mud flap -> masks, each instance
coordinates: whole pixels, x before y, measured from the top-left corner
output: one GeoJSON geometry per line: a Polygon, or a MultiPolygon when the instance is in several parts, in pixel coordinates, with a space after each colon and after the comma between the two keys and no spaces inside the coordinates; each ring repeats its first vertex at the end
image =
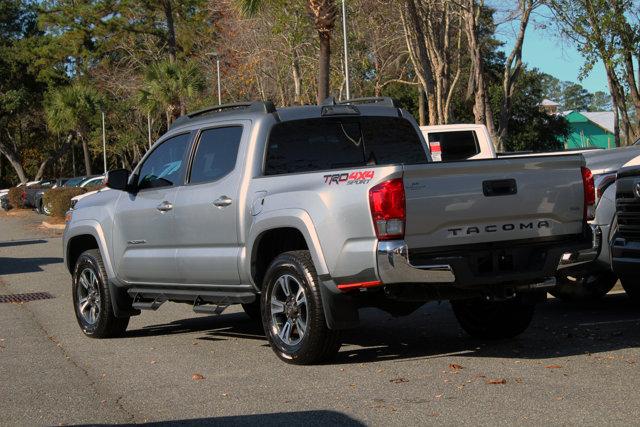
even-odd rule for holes
{"type": "Polygon", "coordinates": [[[326,321],[329,329],[347,329],[355,327],[359,325],[359,319],[358,306],[351,296],[332,290],[335,289],[335,284],[330,280],[326,281],[322,279],[320,289],[326,321]]]}
{"type": "Polygon", "coordinates": [[[132,308],[132,300],[124,289],[119,287],[110,280],[109,279],[108,286],[115,318],[121,318],[139,315],[142,311],[132,308]]]}

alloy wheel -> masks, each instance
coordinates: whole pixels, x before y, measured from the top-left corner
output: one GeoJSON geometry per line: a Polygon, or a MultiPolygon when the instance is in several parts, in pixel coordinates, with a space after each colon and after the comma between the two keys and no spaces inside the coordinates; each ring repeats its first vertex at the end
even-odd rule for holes
{"type": "Polygon", "coordinates": [[[89,268],[85,268],[80,274],[77,289],[77,305],[78,311],[86,323],[93,326],[98,320],[100,313],[101,298],[100,293],[100,285],[97,276],[93,270],[89,268]]]}
{"type": "Polygon", "coordinates": [[[301,342],[306,332],[307,328],[308,311],[306,294],[302,285],[296,278],[288,274],[284,274],[277,279],[271,295],[270,307],[271,313],[271,326],[275,334],[281,339],[284,344],[291,346],[295,346],[301,342]]]}

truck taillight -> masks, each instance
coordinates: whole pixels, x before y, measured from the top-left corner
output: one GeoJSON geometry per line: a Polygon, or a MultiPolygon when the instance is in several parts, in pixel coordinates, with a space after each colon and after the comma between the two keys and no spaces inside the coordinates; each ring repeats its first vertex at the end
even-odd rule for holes
{"type": "Polygon", "coordinates": [[[585,220],[591,220],[595,218],[595,209],[596,193],[593,174],[587,167],[581,167],[582,178],[583,182],[584,196],[584,216],[585,220]]]}
{"type": "Polygon", "coordinates": [[[406,212],[405,211],[405,195],[403,181],[402,179],[394,179],[380,183],[369,190],[369,197],[370,207],[376,235],[379,240],[384,240],[401,239],[404,237],[406,212]]]}

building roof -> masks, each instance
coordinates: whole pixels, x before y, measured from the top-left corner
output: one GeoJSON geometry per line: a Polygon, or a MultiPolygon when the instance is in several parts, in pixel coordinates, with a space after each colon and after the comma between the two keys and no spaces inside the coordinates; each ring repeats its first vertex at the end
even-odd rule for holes
{"type": "Polygon", "coordinates": [[[594,123],[605,130],[611,133],[615,133],[615,117],[613,112],[609,111],[602,112],[583,112],[579,113],[584,116],[590,121],[594,123]]]}
{"type": "Polygon", "coordinates": [[[560,104],[551,100],[544,98],[540,104],[542,106],[559,106],[560,104]]]}

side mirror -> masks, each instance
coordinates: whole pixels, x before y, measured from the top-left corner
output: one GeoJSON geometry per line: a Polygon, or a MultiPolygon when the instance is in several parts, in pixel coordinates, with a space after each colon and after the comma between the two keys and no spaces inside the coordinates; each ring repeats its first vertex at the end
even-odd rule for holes
{"type": "Polygon", "coordinates": [[[116,190],[127,191],[129,190],[128,182],[130,175],[130,171],[123,169],[115,169],[117,170],[108,171],[106,175],[105,184],[108,188],[116,190]]]}

